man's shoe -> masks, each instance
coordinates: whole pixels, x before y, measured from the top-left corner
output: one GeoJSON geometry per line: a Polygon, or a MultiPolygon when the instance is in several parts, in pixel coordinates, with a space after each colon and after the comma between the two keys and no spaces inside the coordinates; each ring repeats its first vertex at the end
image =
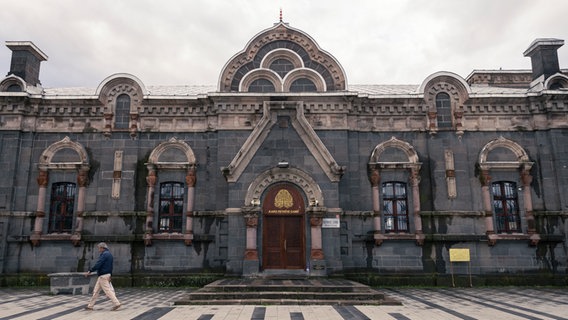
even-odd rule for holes
{"type": "Polygon", "coordinates": [[[121,304],[114,306],[111,308],[111,311],[115,311],[119,309],[121,306],[121,304]]]}
{"type": "Polygon", "coordinates": [[[88,307],[88,306],[83,309],[86,311],[93,311],[93,308],[92,307],[88,307]]]}

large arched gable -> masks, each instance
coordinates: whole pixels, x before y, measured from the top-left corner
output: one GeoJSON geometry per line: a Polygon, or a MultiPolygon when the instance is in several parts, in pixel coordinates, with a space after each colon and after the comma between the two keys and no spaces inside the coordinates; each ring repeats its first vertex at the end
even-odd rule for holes
{"type": "Polygon", "coordinates": [[[222,69],[219,80],[219,92],[235,92],[243,89],[241,83],[244,76],[254,70],[267,68],[267,62],[279,57],[293,57],[289,60],[293,66],[311,69],[324,79],[326,91],[346,90],[347,82],[343,69],[336,59],[328,53],[320,48],[314,40],[304,32],[292,28],[281,22],[272,27],[263,31],[257,35],[246,45],[244,50],[232,57],[222,69]],[[291,56],[290,51],[295,53],[291,56]],[[300,58],[300,62],[296,57],[300,58]]]}

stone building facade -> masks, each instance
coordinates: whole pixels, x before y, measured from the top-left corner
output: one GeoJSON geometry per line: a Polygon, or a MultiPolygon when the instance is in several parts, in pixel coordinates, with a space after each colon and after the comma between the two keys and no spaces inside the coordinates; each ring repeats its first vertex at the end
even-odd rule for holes
{"type": "Polygon", "coordinates": [[[532,70],[475,70],[466,78],[450,72],[436,72],[417,85],[350,85],[341,64],[307,34],[280,22],[254,36],[222,69],[217,86],[147,86],[132,74],[114,74],[103,80],[97,88],[50,88],[39,83],[40,64],[49,58],[30,41],[10,41],[5,44],[13,52],[10,71],[0,82],[0,160],[6,178],[0,180],[0,273],[4,275],[84,271],[97,260],[96,242],[107,241],[115,256],[115,274],[125,276],[148,273],[188,274],[218,271],[228,275],[297,274],[325,277],[359,270],[380,275],[444,275],[467,272],[466,265],[452,262],[451,248],[469,253],[471,273],[479,276],[497,274],[565,274],[567,262],[568,170],[568,72],[559,68],[557,51],[565,41],[546,38],[534,40],[523,54],[532,60],[532,70]]]}

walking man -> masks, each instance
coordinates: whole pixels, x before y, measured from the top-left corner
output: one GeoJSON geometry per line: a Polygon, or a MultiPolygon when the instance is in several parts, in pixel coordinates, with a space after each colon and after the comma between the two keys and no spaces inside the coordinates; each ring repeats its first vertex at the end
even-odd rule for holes
{"type": "Polygon", "coordinates": [[[107,243],[102,242],[97,245],[100,255],[95,265],[86,272],[84,276],[89,276],[92,272],[96,271],[98,276],[95,286],[93,290],[93,294],[85,310],[92,311],[98,297],[101,289],[103,290],[107,297],[111,300],[114,306],[110,309],[114,311],[120,308],[121,304],[116,297],[114,289],[111,282],[111,276],[113,268],[113,257],[108,248],[107,243]]]}

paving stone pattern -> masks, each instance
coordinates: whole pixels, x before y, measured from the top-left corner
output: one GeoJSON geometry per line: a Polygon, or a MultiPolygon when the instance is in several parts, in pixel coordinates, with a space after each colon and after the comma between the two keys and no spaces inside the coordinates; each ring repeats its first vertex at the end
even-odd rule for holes
{"type": "Polygon", "coordinates": [[[311,319],[324,320],[392,319],[396,320],[421,319],[436,320],[467,319],[487,319],[496,320],[519,319],[568,319],[568,288],[547,288],[507,287],[505,288],[445,288],[425,289],[399,288],[379,289],[387,294],[403,302],[402,306],[381,306],[359,305],[352,306],[332,305],[317,306],[313,305],[294,305],[278,306],[248,305],[204,306],[199,305],[185,306],[174,306],[174,302],[187,294],[190,289],[177,288],[171,289],[117,288],[117,294],[123,305],[118,311],[110,311],[111,304],[102,293],[94,311],[84,311],[89,295],[51,295],[48,288],[26,289],[0,288],[0,320],[17,319],[89,319],[114,320],[131,319],[140,320],[173,319],[223,320],[276,319],[305,320],[311,319]]]}

